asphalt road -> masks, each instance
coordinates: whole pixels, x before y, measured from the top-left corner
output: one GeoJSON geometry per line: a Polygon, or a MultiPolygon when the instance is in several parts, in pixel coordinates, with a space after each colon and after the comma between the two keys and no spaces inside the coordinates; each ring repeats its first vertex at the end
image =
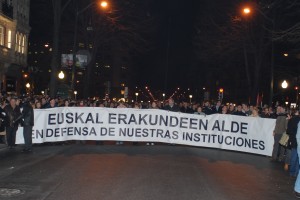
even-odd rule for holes
{"type": "Polygon", "coordinates": [[[19,189],[22,193],[9,197],[0,195],[0,199],[43,200],[111,200],[119,199],[126,200],[162,199],[167,200],[191,200],[195,199],[208,200],[272,200],[295,199],[293,189],[295,179],[289,177],[287,173],[283,171],[282,164],[271,162],[264,156],[212,149],[181,146],[167,146],[163,145],[149,146],[140,145],[136,146],[127,145],[123,146],[106,145],[102,146],[90,145],[69,145],[65,146],[47,146],[35,147],[33,153],[22,153],[20,147],[14,150],[0,149],[0,188],[19,189]]]}

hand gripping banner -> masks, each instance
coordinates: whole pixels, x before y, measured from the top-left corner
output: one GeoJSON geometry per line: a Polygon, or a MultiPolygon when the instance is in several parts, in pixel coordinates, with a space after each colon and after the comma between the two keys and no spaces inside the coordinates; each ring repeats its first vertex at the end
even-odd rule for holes
{"type": "MultiPolygon", "coordinates": [[[[275,125],[275,119],[269,119],[218,114],[204,116],[191,114],[180,113],[154,109],[138,109],[116,108],[98,108],[86,107],[82,108],[74,107],[57,108],[38,110],[34,110],[35,118],[35,125],[32,133],[33,143],[55,142],[71,140],[124,141],[151,142],[157,142],[177,144],[224,149],[271,156],[274,140],[272,135],[275,125]]],[[[17,131],[16,143],[20,144],[24,143],[22,126],[17,131]]]]}

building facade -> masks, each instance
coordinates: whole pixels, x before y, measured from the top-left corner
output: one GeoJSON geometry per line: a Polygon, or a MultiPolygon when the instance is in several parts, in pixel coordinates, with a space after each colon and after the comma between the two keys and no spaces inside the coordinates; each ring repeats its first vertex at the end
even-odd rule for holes
{"type": "Polygon", "coordinates": [[[27,68],[28,41],[29,33],[30,33],[29,18],[30,0],[0,0],[0,71],[1,91],[2,91],[20,94],[21,87],[22,73],[22,69],[27,68]]]}

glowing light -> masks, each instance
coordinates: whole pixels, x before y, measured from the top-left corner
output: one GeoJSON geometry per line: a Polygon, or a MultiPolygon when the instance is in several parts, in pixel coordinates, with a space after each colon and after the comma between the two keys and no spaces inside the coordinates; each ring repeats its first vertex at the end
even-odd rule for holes
{"type": "Polygon", "coordinates": [[[65,75],[64,75],[63,71],[59,71],[61,72],[58,74],[59,79],[64,79],[65,75]]]}
{"type": "Polygon", "coordinates": [[[107,8],[108,7],[108,3],[106,1],[102,1],[100,4],[101,7],[103,8],[107,8]]]}
{"type": "Polygon", "coordinates": [[[288,87],[288,84],[286,80],[284,80],[281,85],[282,88],[285,89],[288,87]]]}
{"type": "Polygon", "coordinates": [[[247,7],[243,9],[243,13],[245,14],[249,14],[251,11],[252,10],[248,7],[247,7]]]}

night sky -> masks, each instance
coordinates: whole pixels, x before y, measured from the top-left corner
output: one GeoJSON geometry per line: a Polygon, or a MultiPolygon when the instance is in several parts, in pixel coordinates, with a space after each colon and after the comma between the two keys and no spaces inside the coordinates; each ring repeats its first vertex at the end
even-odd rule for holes
{"type": "MultiPolygon", "coordinates": [[[[151,34],[145,37],[150,46],[133,56],[130,66],[132,70],[131,87],[143,87],[148,86],[154,90],[160,90],[170,94],[176,87],[185,88],[210,88],[216,96],[215,90],[222,87],[237,99],[242,98],[247,99],[245,68],[242,46],[239,42],[243,39],[243,33],[238,35],[229,27],[233,25],[231,19],[236,18],[243,22],[240,11],[244,2],[237,0],[224,1],[194,0],[183,1],[177,0],[149,0],[149,6],[143,12],[153,19],[150,25],[151,34]],[[201,41],[195,41],[196,27],[200,21],[201,41]],[[200,51],[195,52],[195,42],[199,42],[200,51]],[[227,42],[226,37],[233,35],[227,42]]],[[[295,66],[299,66],[298,44],[283,40],[274,42],[275,72],[275,91],[279,86],[279,81],[285,78],[293,80],[293,85],[297,85],[299,81],[294,78],[300,73],[295,66]],[[282,56],[285,51],[291,54],[288,58],[282,56]]],[[[52,5],[50,0],[31,0],[31,17],[30,24],[32,28],[30,38],[31,43],[42,42],[52,42],[52,5]]],[[[251,1],[264,3],[261,5],[273,5],[272,10],[265,6],[261,7],[267,15],[275,21],[275,29],[287,28],[298,22],[297,7],[288,10],[289,1],[276,0],[276,4],[269,4],[274,1],[251,1]]],[[[261,72],[264,76],[257,91],[262,93],[268,90],[270,77],[268,73],[270,62],[270,42],[265,45],[264,63],[261,72]]],[[[66,30],[63,37],[72,39],[73,35],[72,29],[74,20],[74,15],[66,13],[63,17],[62,26],[69,27],[69,32],[66,30]]],[[[257,14],[250,18],[246,22],[259,28],[266,24],[261,15],[257,14]]],[[[254,52],[249,51],[250,66],[253,65],[254,52]]],[[[127,47],[130,51],[130,43],[127,47]]],[[[270,28],[270,23],[266,26],[270,28]]]]}
{"type": "MultiPolygon", "coordinates": [[[[198,1],[185,1],[184,5],[182,1],[176,0],[170,1],[154,1],[151,8],[146,12],[148,12],[155,17],[155,22],[158,28],[153,32],[153,36],[151,39],[151,48],[139,56],[133,64],[133,68],[137,77],[135,80],[137,86],[148,85],[157,89],[164,89],[166,82],[167,53],[169,57],[167,83],[167,88],[174,88],[180,85],[187,86],[186,76],[184,74],[188,72],[191,63],[192,45],[192,41],[194,29],[193,25],[196,13],[198,10],[198,1]],[[167,51],[168,41],[169,39],[169,48],[167,51]]],[[[31,17],[30,24],[32,28],[30,38],[31,42],[42,41],[52,41],[52,9],[49,1],[41,0],[31,0],[31,17]]]]}

